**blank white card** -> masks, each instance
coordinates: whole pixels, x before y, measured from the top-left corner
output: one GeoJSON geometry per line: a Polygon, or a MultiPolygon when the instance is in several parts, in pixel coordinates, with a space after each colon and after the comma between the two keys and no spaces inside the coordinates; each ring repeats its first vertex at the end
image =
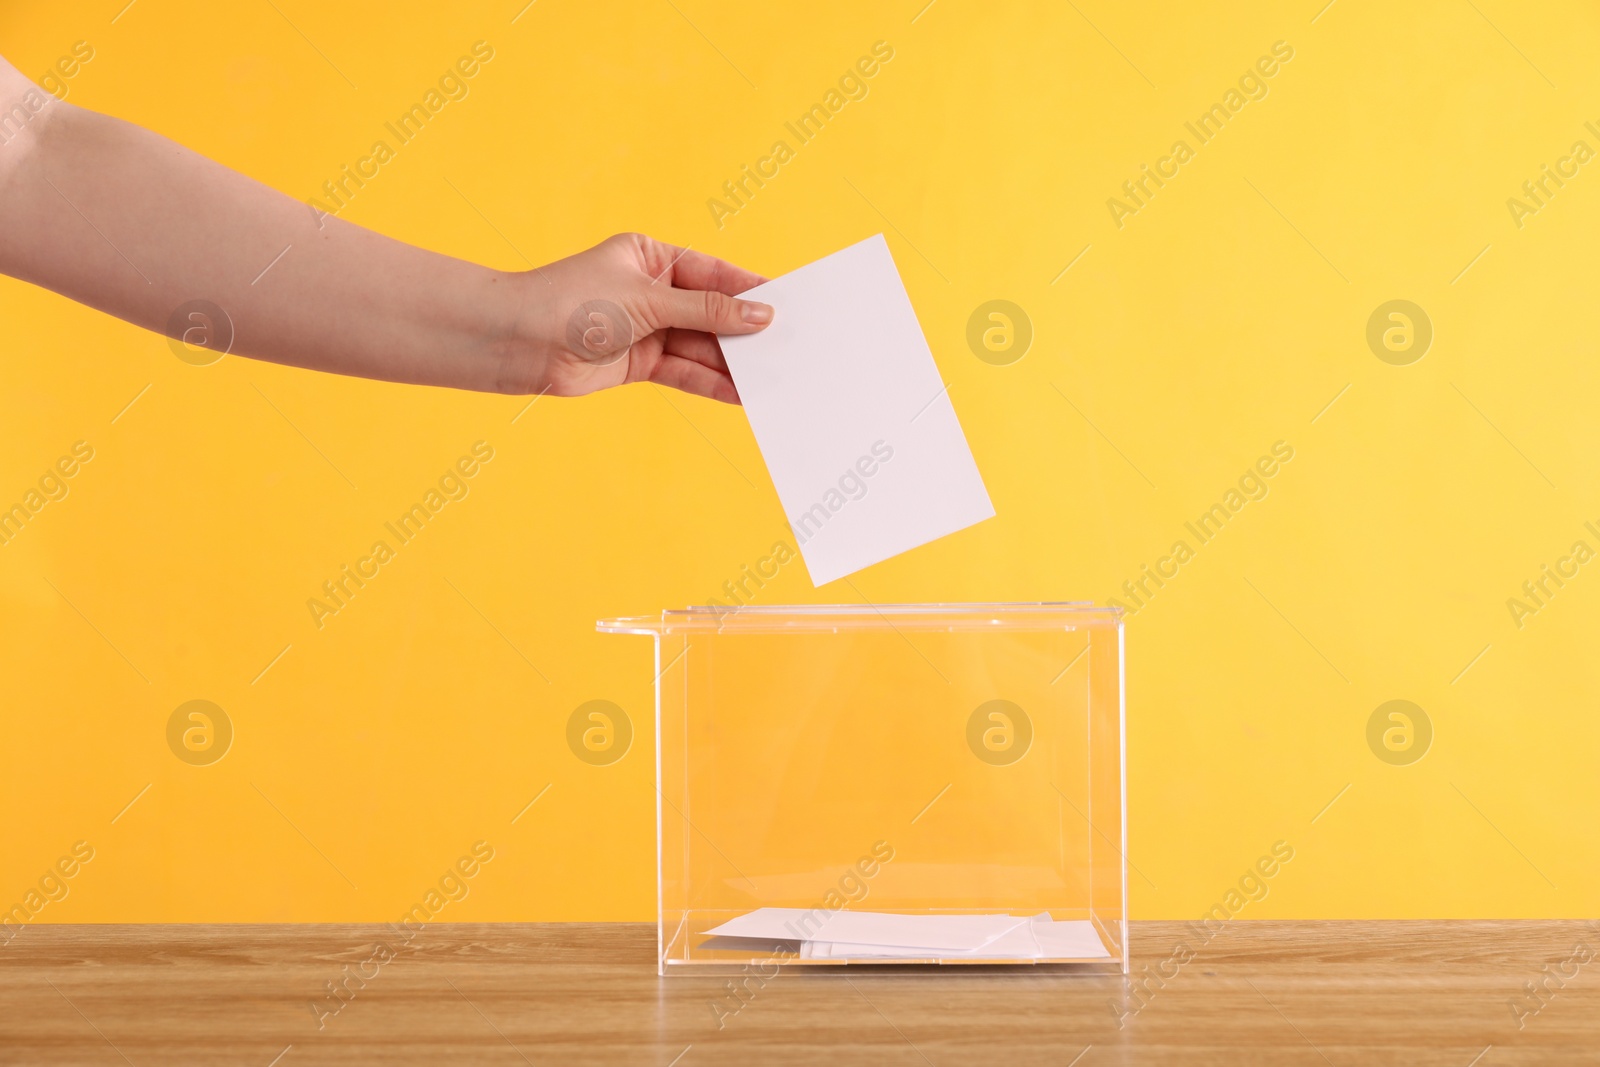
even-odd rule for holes
{"type": "Polygon", "coordinates": [[[880,234],[741,294],[774,306],[775,321],[762,333],[719,338],[759,446],[813,583],[819,586],[993,516],[994,509],[885,240],[880,234]]]}

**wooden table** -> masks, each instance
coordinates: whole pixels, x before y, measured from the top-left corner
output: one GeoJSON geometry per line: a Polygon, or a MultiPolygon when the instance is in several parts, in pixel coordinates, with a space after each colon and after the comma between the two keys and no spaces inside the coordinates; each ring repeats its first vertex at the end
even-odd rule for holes
{"type": "Polygon", "coordinates": [[[1237,922],[1221,928],[1187,963],[1172,963],[1178,942],[1199,945],[1186,923],[1135,923],[1135,974],[1150,992],[1134,996],[1120,979],[939,973],[927,976],[785,973],[747,991],[737,1011],[723,979],[655,976],[653,927],[633,924],[433,925],[387,958],[374,945],[399,945],[390,927],[357,925],[34,926],[0,947],[0,1064],[228,1064],[287,1067],[315,1064],[617,1064],[692,1067],[715,1063],[956,1065],[1255,1064],[1465,1066],[1600,1063],[1600,924],[1584,922],[1237,922]],[[330,998],[328,983],[343,980],[347,999],[330,998]],[[1542,1007],[1524,984],[1544,982],[1542,1007]]]}

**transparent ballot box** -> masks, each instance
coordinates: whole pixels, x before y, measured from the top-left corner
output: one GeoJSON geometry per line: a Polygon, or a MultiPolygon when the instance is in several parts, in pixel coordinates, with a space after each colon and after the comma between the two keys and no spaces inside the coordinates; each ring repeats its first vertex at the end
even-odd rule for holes
{"type": "Polygon", "coordinates": [[[1128,955],[1122,610],[1079,603],[981,603],[669,609],[656,617],[603,620],[600,631],[655,637],[659,933],[660,973],[719,973],[782,965],[811,968],[971,966],[1039,971],[1126,973],[1128,955]]]}

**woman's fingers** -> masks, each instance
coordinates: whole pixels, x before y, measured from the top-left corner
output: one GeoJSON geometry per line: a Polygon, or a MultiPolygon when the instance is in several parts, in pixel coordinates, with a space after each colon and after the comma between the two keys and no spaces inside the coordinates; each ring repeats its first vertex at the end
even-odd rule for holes
{"type": "Polygon", "coordinates": [[[740,404],[740,399],[732,381],[725,373],[721,373],[693,360],[664,353],[650,375],[650,381],[689,393],[732,404],[740,404]]]}
{"type": "Polygon", "coordinates": [[[716,290],[702,290],[657,286],[647,291],[646,298],[651,329],[676,328],[715,334],[746,334],[759,331],[772,321],[773,309],[764,303],[741,300],[716,290]]]}
{"type": "Polygon", "coordinates": [[[669,267],[660,281],[680,288],[717,291],[732,297],[768,280],[759,275],[718,258],[689,249],[683,249],[660,242],[656,242],[667,255],[669,267]]]}
{"type": "Polygon", "coordinates": [[[666,353],[692,360],[719,372],[727,373],[728,368],[720,346],[712,335],[697,331],[678,329],[668,329],[665,334],[663,347],[666,353]]]}

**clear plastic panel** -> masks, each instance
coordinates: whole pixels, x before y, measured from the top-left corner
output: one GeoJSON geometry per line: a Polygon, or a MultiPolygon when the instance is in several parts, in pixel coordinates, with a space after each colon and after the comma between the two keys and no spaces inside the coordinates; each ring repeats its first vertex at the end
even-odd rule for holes
{"type": "Polygon", "coordinates": [[[965,964],[1104,973],[1125,971],[1127,955],[1121,611],[1078,604],[941,604],[694,609],[600,623],[602,631],[653,635],[656,640],[660,942],[662,973],[742,970],[747,967],[965,964]],[[822,920],[835,912],[1038,917],[1088,924],[1099,943],[1091,952],[997,959],[976,952],[934,952],[890,961],[846,948],[831,956],[793,941],[754,944],[708,934],[713,927],[762,907],[803,909],[822,920]]]}

